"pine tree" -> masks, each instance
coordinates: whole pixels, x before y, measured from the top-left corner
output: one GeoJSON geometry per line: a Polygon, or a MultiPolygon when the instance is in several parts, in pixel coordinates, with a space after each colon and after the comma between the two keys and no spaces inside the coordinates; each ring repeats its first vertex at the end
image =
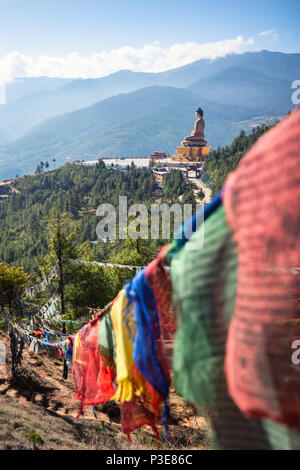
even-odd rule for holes
{"type": "Polygon", "coordinates": [[[67,213],[61,212],[59,208],[55,207],[48,218],[48,223],[49,243],[51,251],[48,257],[53,260],[53,257],[58,264],[59,283],[58,288],[61,304],[61,315],[65,315],[65,282],[63,264],[65,258],[72,257],[76,250],[74,240],[74,234],[67,235],[67,228],[70,221],[70,217],[67,213]]]}
{"type": "Polygon", "coordinates": [[[22,296],[28,279],[22,268],[18,268],[13,266],[7,266],[0,262],[0,304],[3,310],[6,306],[8,309],[10,314],[12,314],[12,309],[22,296]]]}

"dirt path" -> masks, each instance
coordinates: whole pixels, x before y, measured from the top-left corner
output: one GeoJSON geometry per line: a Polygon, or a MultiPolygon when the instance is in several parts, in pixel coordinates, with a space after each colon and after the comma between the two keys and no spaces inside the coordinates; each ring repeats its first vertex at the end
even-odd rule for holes
{"type": "Polygon", "coordinates": [[[195,190],[196,192],[201,189],[202,189],[205,195],[205,198],[201,201],[204,203],[209,203],[211,200],[211,189],[206,186],[200,179],[196,179],[195,174],[195,172],[190,172],[188,179],[189,181],[194,183],[197,187],[197,190],[195,190]],[[190,175],[192,174],[193,176],[190,175]]]}
{"type": "Polygon", "coordinates": [[[8,186],[12,192],[17,193],[15,194],[20,194],[20,191],[16,188],[13,186],[13,180],[11,180],[4,182],[0,182],[0,186],[5,187],[3,186],[8,186]]]}

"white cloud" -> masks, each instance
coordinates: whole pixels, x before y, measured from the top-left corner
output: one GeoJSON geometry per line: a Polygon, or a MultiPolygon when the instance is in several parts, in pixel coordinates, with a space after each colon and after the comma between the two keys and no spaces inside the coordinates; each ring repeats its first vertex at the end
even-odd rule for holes
{"type": "Polygon", "coordinates": [[[229,54],[237,54],[245,52],[254,42],[252,38],[248,39],[239,36],[234,39],[228,39],[221,41],[201,44],[190,42],[172,45],[168,47],[162,47],[157,40],[151,45],[147,44],[138,49],[128,46],[97,53],[89,57],[84,57],[75,52],[63,57],[40,56],[36,58],[17,52],[11,52],[0,59],[0,80],[10,81],[18,77],[36,77],[40,76],[74,78],[80,77],[85,78],[94,78],[104,76],[122,69],[129,69],[134,71],[151,72],[159,72],[184,65],[203,58],[214,60],[229,54]]]}
{"type": "Polygon", "coordinates": [[[265,31],[264,31],[259,34],[262,37],[271,37],[269,38],[273,41],[277,41],[279,37],[279,36],[276,29],[270,29],[265,31]]]}

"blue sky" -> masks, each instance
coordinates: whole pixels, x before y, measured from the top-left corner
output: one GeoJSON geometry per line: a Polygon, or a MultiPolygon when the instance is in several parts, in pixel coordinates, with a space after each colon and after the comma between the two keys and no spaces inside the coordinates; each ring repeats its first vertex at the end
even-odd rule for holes
{"type": "Polygon", "coordinates": [[[300,52],[300,30],[299,26],[300,12],[300,0],[294,0],[138,0],[0,0],[0,72],[16,76],[20,73],[36,75],[42,72],[47,75],[53,73],[63,75],[93,76],[106,74],[117,69],[120,61],[120,67],[146,71],[158,71],[180,65],[186,61],[192,61],[206,56],[212,58],[232,52],[265,49],[286,52],[300,52]],[[172,46],[192,43],[182,48],[172,46]],[[91,60],[94,54],[101,56],[91,60]],[[54,59],[58,57],[62,59],[59,63],[54,59]],[[121,50],[127,46],[131,49],[121,50]],[[69,56],[77,52],[77,56],[69,56]]]}

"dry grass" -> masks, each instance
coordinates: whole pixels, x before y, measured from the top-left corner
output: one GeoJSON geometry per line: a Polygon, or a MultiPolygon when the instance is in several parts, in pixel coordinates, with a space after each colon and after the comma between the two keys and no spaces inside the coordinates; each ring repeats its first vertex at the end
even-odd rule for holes
{"type": "MultiPolygon", "coordinates": [[[[157,443],[150,428],[144,427],[133,432],[131,436],[132,441],[128,442],[127,437],[121,432],[120,415],[118,406],[105,406],[98,413],[98,420],[94,417],[91,407],[85,407],[83,416],[77,420],[78,402],[73,400],[73,382],[71,373],[67,381],[62,378],[62,361],[56,358],[50,358],[45,352],[34,357],[24,350],[22,365],[16,378],[12,377],[10,373],[10,364],[0,370],[0,449],[32,449],[32,445],[28,440],[29,433],[33,428],[43,439],[45,443],[38,448],[49,450],[80,450],[157,449],[157,443]]],[[[171,411],[170,424],[170,438],[167,442],[162,438],[159,442],[159,449],[209,449],[209,443],[205,436],[206,426],[204,419],[200,417],[195,417],[196,412],[193,406],[186,403],[172,390],[170,404],[171,411]]],[[[8,337],[0,331],[0,339],[8,344],[8,337]]]]}

